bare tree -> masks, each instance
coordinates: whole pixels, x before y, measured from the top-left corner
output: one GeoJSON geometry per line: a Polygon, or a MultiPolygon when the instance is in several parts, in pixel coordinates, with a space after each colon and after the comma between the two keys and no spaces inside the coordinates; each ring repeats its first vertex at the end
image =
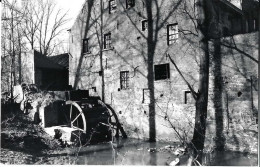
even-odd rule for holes
{"type": "Polygon", "coordinates": [[[61,9],[58,9],[57,12],[55,11],[56,5],[54,1],[42,1],[44,2],[40,3],[40,8],[42,12],[40,15],[37,15],[37,18],[40,19],[39,28],[38,33],[40,34],[37,36],[40,49],[40,52],[44,55],[49,55],[53,52],[50,51],[57,46],[53,44],[53,40],[58,37],[65,28],[63,28],[63,25],[68,21],[66,17],[67,17],[67,12],[63,13],[61,9]]]}
{"type": "Polygon", "coordinates": [[[23,36],[20,32],[21,30],[21,26],[22,22],[25,17],[25,10],[20,8],[17,4],[17,0],[13,1],[10,2],[6,0],[4,2],[3,0],[3,5],[2,22],[3,20],[2,29],[2,54],[2,60],[7,63],[2,64],[6,70],[10,69],[10,71],[4,74],[4,77],[7,77],[7,82],[11,82],[4,85],[9,85],[10,83],[11,93],[11,99],[13,99],[12,91],[13,87],[17,82],[21,83],[22,82],[21,77],[21,53],[25,48],[25,44],[23,40],[22,41],[23,36]],[[17,74],[18,74],[19,79],[17,80],[17,74]],[[18,57],[18,63],[17,60],[17,55],[18,57]],[[18,69],[18,73],[17,73],[17,69],[18,69]]]}
{"type": "Polygon", "coordinates": [[[64,25],[68,22],[67,16],[67,12],[63,12],[62,9],[59,9],[54,1],[46,0],[43,1],[39,0],[27,0],[23,2],[24,9],[26,10],[26,16],[25,21],[23,25],[23,33],[25,37],[29,43],[32,49],[39,49],[40,53],[46,56],[51,55],[55,49],[60,43],[55,42],[56,40],[61,34],[65,29],[64,25]]]}
{"type": "Polygon", "coordinates": [[[40,14],[42,14],[43,11],[40,10],[40,5],[38,5],[39,1],[38,0],[34,1],[30,0],[26,0],[23,5],[25,10],[26,10],[26,17],[23,26],[23,30],[22,28],[25,37],[28,41],[31,47],[31,49],[34,49],[35,45],[37,32],[39,28],[40,22],[40,21],[37,16],[40,14]]]}

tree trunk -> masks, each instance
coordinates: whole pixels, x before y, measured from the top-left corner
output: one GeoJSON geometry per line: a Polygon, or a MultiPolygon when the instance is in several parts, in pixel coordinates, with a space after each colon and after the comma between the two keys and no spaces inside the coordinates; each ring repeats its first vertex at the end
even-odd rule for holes
{"type": "Polygon", "coordinates": [[[258,117],[259,119],[260,104],[259,105],[260,97],[260,12],[258,9],[258,117]]]}
{"type": "MultiPolygon", "coordinates": [[[[151,52],[150,55],[148,51],[148,54],[148,73],[148,88],[150,92],[150,96],[149,111],[149,141],[152,142],[156,141],[156,127],[155,114],[156,116],[155,109],[155,105],[154,88],[154,81],[153,64],[153,56],[151,52]]],[[[150,48],[149,46],[148,49],[150,48]]]]}
{"type": "Polygon", "coordinates": [[[154,57],[155,43],[158,41],[154,41],[154,34],[153,23],[152,6],[152,2],[151,0],[147,0],[146,2],[146,6],[148,22],[148,28],[147,47],[147,54],[148,52],[147,65],[148,74],[147,76],[148,84],[148,88],[150,92],[149,114],[149,141],[152,142],[156,141],[156,127],[155,114],[156,116],[155,107],[154,87],[154,74],[153,70],[154,62],[154,57]]]}
{"type": "Polygon", "coordinates": [[[205,136],[206,128],[207,108],[208,100],[208,95],[209,75],[209,60],[208,45],[208,41],[204,39],[201,43],[201,48],[203,48],[204,52],[205,53],[200,56],[200,72],[199,85],[198,94],[196,102],[196,106],[195,123],[194,132],[192,142],[195,147],[194,152],[196,156],[199,163],[201,163],[202,159],[202,154],[204,147],[205,136]]]}
{"type": "Polygon", "coordinates": [[[19,67],[19,84],[23,83],[22,82],[22,69],[21,56],[22,52],[21,54],[22,50],[21,46],[22,47],[21,41],[21,37],[19,32],[18,31],[18,35],[19,49],[19,55],[18,59],[19,67]]]}
{"type": "Polygon", "coordinates": [[[219,38],[214,40],[214,47],[213,64],[214,85],[213,91],[214,95],[214,106],[215,110],[216,130],[216,138],[215,142],[216,148],[218,151],[222,151],[224,150],[225,140],[223,133],[223,106],[222,102],[223,94],[223,88],[222,83],[223,85],[222,72],[222,62],[221,53],[220,40],[219,38]]]}
{"type": "Polygon", "coordinates": [[[103,2],[104,1],[100,0],[100,4],[101,18],[100,33],[101,34],[100,37],[101,41],[100,39],[100,62],[101,78],[102,76],[101,81],[102,79],[101,83],[102,81],[101,85],[102,89],[101,96],[102,96],[101,98],[104,103],[105,103],[105,87],[104,74],[103,59],[103,54],[102,50],[103,46],[103,2]]]}
{"type": "Polygon", "coordinates": [[[200,56],[200,63],[198,91],[196,102],[195,124],[193,137],[192,142],[191,140],[193,146],[191,156],[190,158],[194,160],[196,157],[196,161],[200,163],[201,165],[202,159],[202,155],[204,147],[206,128],[207,111],[208,97],[209,75],[209,57],[208,36],[208,31],[209,19],[207,15],[208,6],[211,0],[198,0],[196,4],[197,13],[198,17],[198,27],[199,31],[200,47],[203,53],[200,56]]]}

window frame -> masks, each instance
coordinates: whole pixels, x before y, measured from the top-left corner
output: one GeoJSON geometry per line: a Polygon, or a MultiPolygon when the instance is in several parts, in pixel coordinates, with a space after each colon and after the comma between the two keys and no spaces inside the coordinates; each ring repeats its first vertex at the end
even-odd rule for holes
{"type": "Polygon", "coordinates": [[[149,104],[150,102],[150,89],[146,88],[144,88],[143,91],[143,96],[142,103],[145,104],[149,104]]]}
{"type": "Polygon", "coordinates": [[[83,54],[89,53],[89,40],[90,39],[87,38],[83,39],[83,54]],[[87,43],[88,44],[85,44],[85,40],[87,43]]]}
{"type": "Polygon", "coordinates": [[[183,104],[188,105],[194,105],[195,101],[192,94],[191,90],[184,90],[184,97],[183,101],[184,99],[183,104]]]}
{"type": "Polygon", "coordinates": [[[103,43],[104,41],[103,47],[106,51],[106,49],[111,49],[112,48],[111,44],[112,44],[111,36],[111,32],[104,34],[104,39],[103,43]],[[107,38],[108,37],[110,38],[107,38]]]}
{"type": "Polygon", "coordinates": [[[172,45],[170,44],[176,43],[179,37],[178,28],[178,23],[174,23],[172,24],[168,24],[167,27],[167,45],[172,45]],[[176,26],[175,32],[174,32],[170,34],[170,29],[172,26],[176,26]],[[170,39],[170,35],[171,36],[175,37],[172,39],[170,39]]]}
{"type": "Polygon", "coordinates": [[[117,9],[117,0],[109,0],[109,14],[110,14],[114,13],[117,9]],[[114,6],[111,5],[111,2],[114,2],[114,6]]]}
{"type": "Polygon", "coordinates": [[[126,0],[126,9],[127,9],[131,8],[135,6],[135,0],[126,0]],[[129,4],[129,2],[130,2],[130,3],[129,4]]]}
{"type": "Polygon", "coordinates": [[[129,71],[120,71],[120,88],[121,90],[125,90],[129,89],[129,71]]]}
{"type": "Polygon", "coordinates": [[[168,63],[164,63],[164,64],[160,64],[154,65],[154,80],[157,81],[170,79],[170,64],[168,63]],[[160,69],[164,67],[161,66],[164,66],[165,65],[165,74],[161,74],[162,70],[160,69]]]}
{"type": "Polygon", "coordinates": [[[141,29],[142,27],[142,31],[147,31],[148,29],[148,21],[149,20],[145,19],[141,21],[142,26],[141,29]]]}
{"type": "Polygon", "coordinates": [[[187,91],[189,90],[185,91],[184,92],[184,104],[189,104],[191,102],[188,102],[188,95],[191,95],[191,91],[187,91]]]}

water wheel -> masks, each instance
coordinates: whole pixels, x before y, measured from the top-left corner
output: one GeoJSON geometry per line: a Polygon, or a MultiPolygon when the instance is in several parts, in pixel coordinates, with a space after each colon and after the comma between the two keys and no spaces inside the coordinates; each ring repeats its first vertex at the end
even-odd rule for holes
{"type": "Polygon", "coordinates": [[[123,128],[120,123],[117,115],[113,108],[109,105],[104,103],[103,101],[99,100],[98,99],[98,103],[103,106],[107,108],[110,116],[109,121],[110,127],[112,131],[112,135],[116,137],[117,139],[119,136],[119,132],[121,132],[123,138],[127,138],[127,136],[123,128]]]}
{"type": "Polygon", "coordinates": [[[66,125],[77,130],[79,130],[83,132],[84,133],[86,133],[87,126],[86,123],[86,119],[84,114],[81,108],[76,102],[72,101],[66,101],[65,106],[65,110],[64,114],[66,121],[66,125]]]}

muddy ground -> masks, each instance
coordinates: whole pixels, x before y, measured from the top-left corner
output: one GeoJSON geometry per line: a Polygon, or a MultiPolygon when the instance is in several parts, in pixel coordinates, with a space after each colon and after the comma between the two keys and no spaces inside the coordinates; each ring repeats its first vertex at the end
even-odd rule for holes
{"type": "Polygon", "coordinates": [[[13,107],[1,105],[1,155],[0,162],[4,164],[31,164],[44,163],[45,157],[53,151],[62,149],[59,141],[50,137],[50,136],[45,133],[43,128],[39,125],[35,124],[33,120],[32,120],[27,116],[19,110],[19,106],[14,105],[13,107]]]}

